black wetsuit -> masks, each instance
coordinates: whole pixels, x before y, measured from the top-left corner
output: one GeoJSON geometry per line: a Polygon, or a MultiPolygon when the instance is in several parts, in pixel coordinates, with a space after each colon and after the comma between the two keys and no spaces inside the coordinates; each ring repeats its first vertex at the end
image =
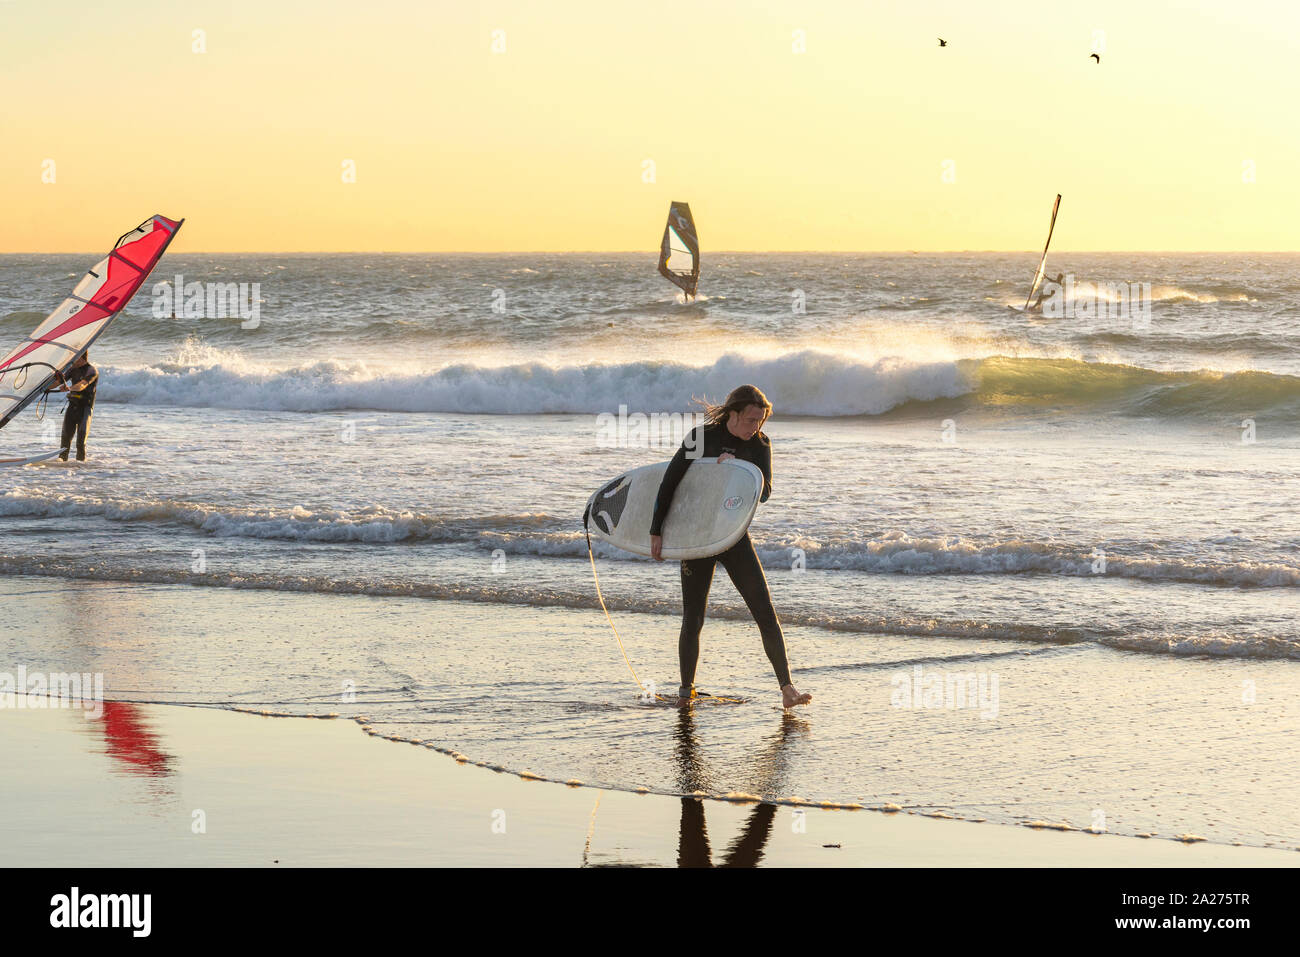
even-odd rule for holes
{"type": "MultiPolygon", "coordinates": [[[[679,658],[682,686],[687,689],[693,685],[699,654],[699,636],[706,615],[707,601],[716,563],[721,561],[759,627],[765,650],[781,687],[791,682],[782,629],[773,607],[762,567],[747,532],[735,545],[720,554],[706,558],[683,560],[680,567],[683,595],[683,619],[679,639],[679,658]]],[[[771,443],[761,431],[748,441],[737,438],[722,424],[703,425],[702,443],[699,429],[694,430],[674,456],[661,482],[651,528],[651,535],[660,534],[676,489],[694,457],[713,457],[728,452],[757,466],[764,475],[764,487],[759,501],[766,502],[771,493],[771,443]],[[692,458],[688,458],[688,445],[693,449],[692,458]]]]}
{"type": "Polygon", "coordinates": [[[1048,296],[1048,286],[1054,286],[1063,290],[1061,282],[1063,275],[1054,280],[1045,280],[1041,285],[1037,297],[1026,311],[1033,312],[1041,312],[1043,307],[1043,302],[1048,296]]]}
{"type": "Polygon", "coordinates": [[[79,392],[69,392],[62,430],[60,459],[66,461],[70,450],[70,443],[75,432],[77,443],[76,459],[83,462],[86,458],[85,444],[90,424],[97,385],[98,373],[94,366],[88,363],[82,366],[69,368],[63,377],[69,386],[84,379],[89,381],[87,386],[79,392]]]}

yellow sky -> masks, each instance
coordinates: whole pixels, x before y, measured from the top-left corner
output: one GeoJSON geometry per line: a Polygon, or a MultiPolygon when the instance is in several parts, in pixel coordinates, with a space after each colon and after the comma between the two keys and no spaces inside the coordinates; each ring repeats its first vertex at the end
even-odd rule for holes
{"type": "Polygon", "coordinates": [[[0,0],[0,251],[94,251],[153,212],[188,219],[180,247],[189,250],[653,250],[671,198],[691,203],[705,250],[874,250],[1029,249],[1041,244],[1052,195],[1064,193],[1055,249],[1300,250],[1300,121],[1300,8],[1291,3],[1213,2],[834,2],[543,0],[468,3],[445,0],[134,0],[124,3],[0,0]],[[342,182],[343,161],[356,161],[357,183],[342,182]],[[207,53],[192,52],[194,30],[204,30],[207,53]],[[1089,58],[1097,36],[1106,44],[1100,65],[1089,58]],[[492,52],[494,29],[504,31],[505,52],[492,52]],[[41,182],[47,160],[54,161],[55,183],[41,182]],[[655,182],[643,182],[645,160],[654,161],[655,182]],[[1242,182],[1246,162],[1254,163],[1256,182],[1242,182]],[[796,30],[804,31],[806,52],[795,54],[796,30]]]}

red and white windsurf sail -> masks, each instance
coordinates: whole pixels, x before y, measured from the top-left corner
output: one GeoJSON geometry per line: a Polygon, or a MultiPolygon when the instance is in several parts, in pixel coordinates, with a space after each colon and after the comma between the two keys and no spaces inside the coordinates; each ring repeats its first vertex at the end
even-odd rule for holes
{"type": "Polygon", "coordinates": [[[22,343],[0,360],[0,427],[4,426],[27,405],[44,394],[53,383],[56,373],[61,373],[101,335],[141,287],[168,247],[184,220],[174,221],[156,214],[119,239],[111,252],[85,274],[68,298],[22,343]]]}

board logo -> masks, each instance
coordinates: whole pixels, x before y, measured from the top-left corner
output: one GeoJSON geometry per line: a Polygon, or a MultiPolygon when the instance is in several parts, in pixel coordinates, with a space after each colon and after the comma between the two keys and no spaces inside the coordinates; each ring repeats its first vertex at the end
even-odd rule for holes
{"type": "Polygon", "coordinates": [[[631,483],[625,481],[626,476],[620,476],[596,493],[589,504],[587,514],[584,518],[584,525],[588,517],[608,536],[617,525],[626,506],[631,483]]]}
{"type": "Polygon", "coordinates": [[[724,500],[723,504],[723,508],[727,510],[733,510],[739,507],[742,502],[742,498],[739,496],[733,496],[724,500]]]}

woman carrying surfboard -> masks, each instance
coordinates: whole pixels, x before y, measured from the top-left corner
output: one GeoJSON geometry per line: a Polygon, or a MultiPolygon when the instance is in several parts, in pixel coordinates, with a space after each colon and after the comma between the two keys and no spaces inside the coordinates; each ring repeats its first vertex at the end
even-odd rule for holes
{"type": "MultiPolygon", "coordinates": [[[[699,655],[699,637],[706,616],[707,600],[716,564],[721,562],[759,627],[765,650],[781,687],[784,708],[810,702],[812,695],[798,693],[791,681],[782,630],[775,612],[761,564],[747,532],[736,543],[723,552],[708,557],[683,560],[680,567],[683,595],[683,619],[679,639],[679,660],[681,675],[680,700],[695,697],[694,681],[699,655]]],[[[654,558],[662,562],[663,526],[675,492],[693,459],[716,457],[721,461],[736,457],[750,462],[762,471],[765,482],[760,501],[765,502],[771,495],[771,442],[760,429],[772,412],[772,405],[756,386],[743,385],[733,390],[722,405],[704,404],[706,424],[692,431],[677,451],[660,484],[651,527],[651,551],[654,558]]]]}

